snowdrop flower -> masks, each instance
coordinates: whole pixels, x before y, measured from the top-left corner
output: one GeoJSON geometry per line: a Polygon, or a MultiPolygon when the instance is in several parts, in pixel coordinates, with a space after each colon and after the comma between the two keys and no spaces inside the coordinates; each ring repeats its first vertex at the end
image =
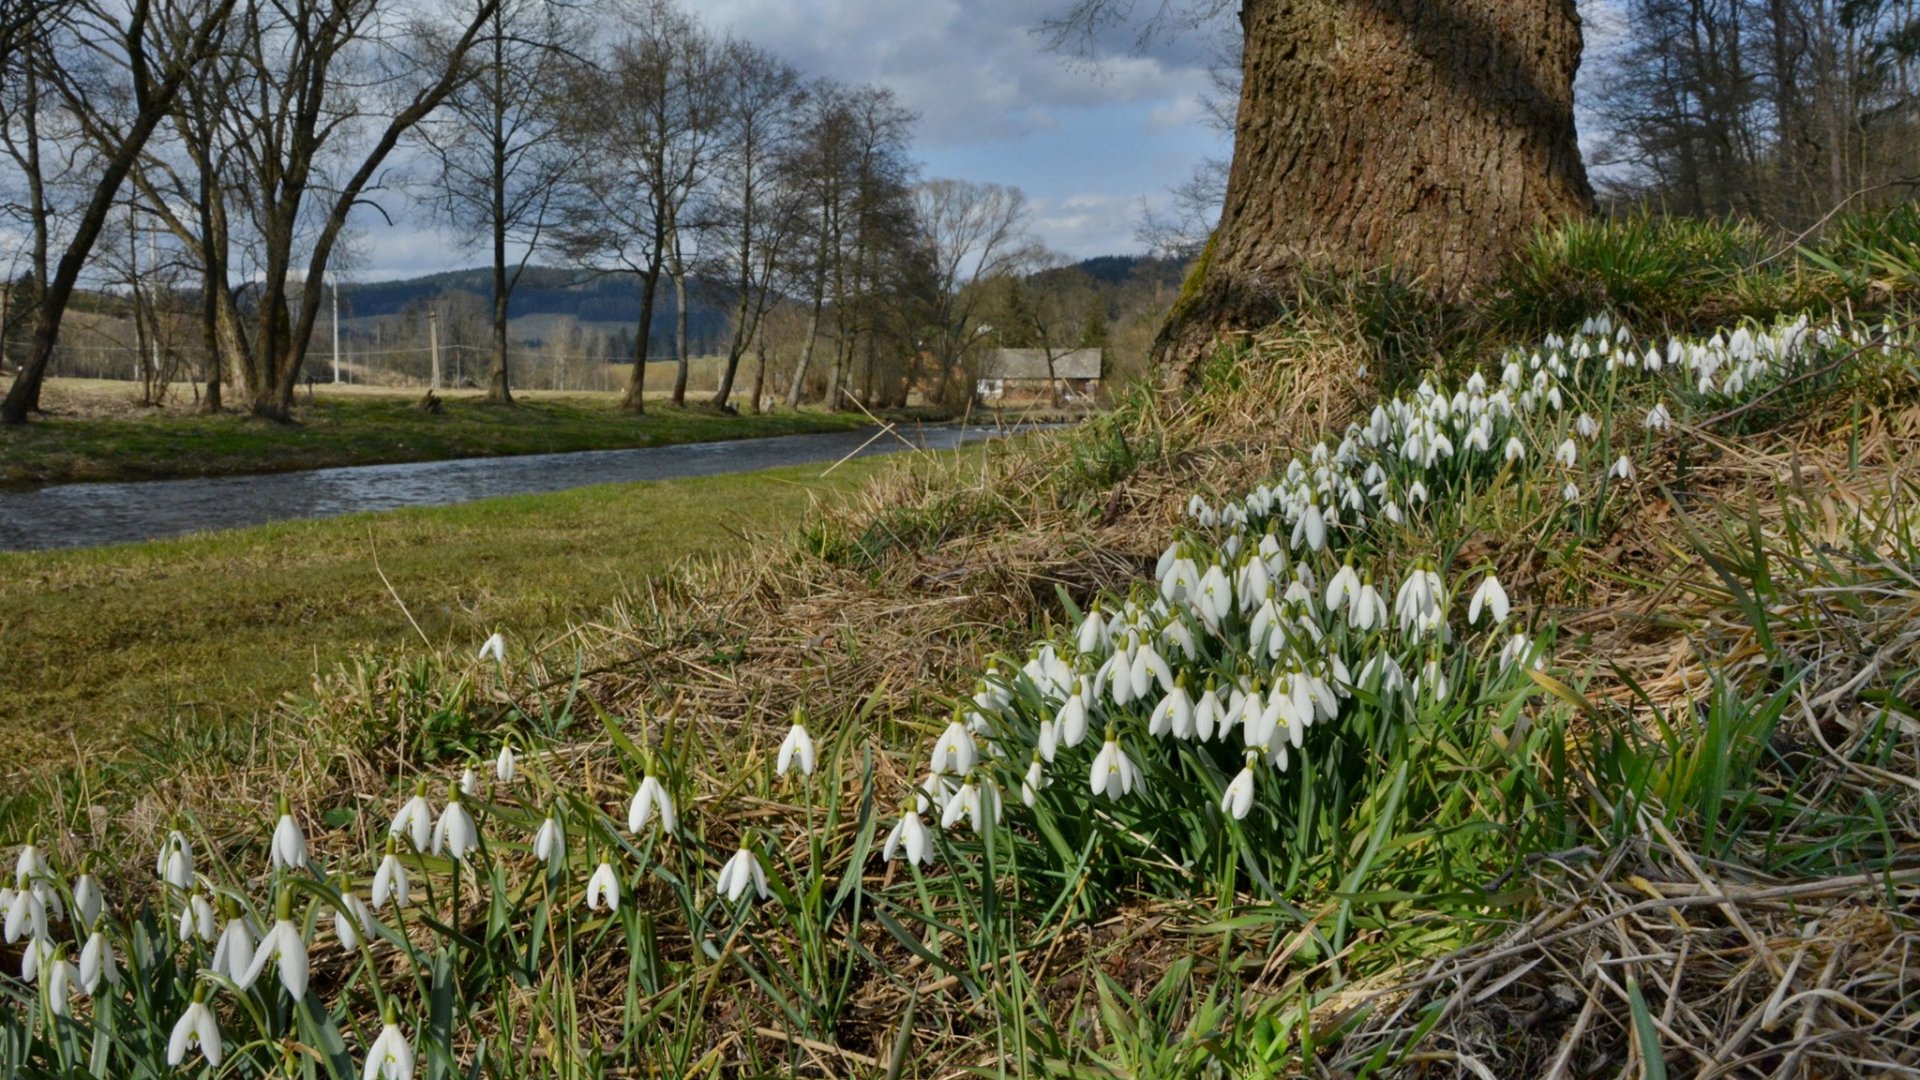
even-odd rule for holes
{"type": "Polygon", "coordinates": [[[477,777],[473,768],[469,767],[464,769],[458,785],[461,794],[469,796],[475,795],[477,790],[477,777]]]}
{"type": "Polygon", "coordinates": [[[255,938],[246,918],[238,912],[237,906],[228,901],[227,921],[216,942],[210,967],[212,971],[237,983],[251,967],[256,949],[255,938]]]}
{"type": "Polygon", "coordinates": [[[1243,820],[1249,813],[1252,805],[1255,788],[1255,778],[1253,770],[1254,755],[1249,754],[1245,766],[1224,789],[1220,805],[1223,812],[1228,814],[1236,820],[1243,820]]]}
{"type": "Polygon", "coordinates": [[[1444,617],[1442,601],[1444,594],[1443,585],[1437,573],[1428,569],[1419,569],[1412,572],[1403,583],[1395,601],[1395,611],[1399,621],[1400,633],[1416,633],[1423,635],[1440,626],[1444,617]]]}
{"type": "Polygon", "coordinates": [[[1444,702],[1449,697],[1450,683],[1437,657],[1426,662],[1419,677],[1415,681],[1414,692],[1417,697],[1423,689],[1430,691],[1434,702],[1444,702]]]}
{"type": "Polygon", "coordinates": [[[1022,780],[1021,793],[1023,804],[1029,808],[1034,807],[1040,792],[1049,784],[1044,772],[1043,762],[1037,753],[1022,780]]]}
{"type": "Polygon", "coordinates": [[[716,891],[725,896],[729,903],[737,903],[751,889],[756,892],[759,899],[764,900],[770,896],[766,875],[757,857],[744,843],[722,868],[717,877],[716,891]]]}
{"type": "Polygon", "coordinates": [[[1568,502],[1572,502],[1577,501],[1580,497],[1580,491],[1577,485],[1569,480],[1563,488],[1561,493],[1564,500],[1568,502]]]}
{"type": "Polygon", "coordinates": [[[26,889],[34,878],[47,876],[50,872],[49,865],[30,833],[30,839],[22,848],[16,859],[15,876],[17,888],[26,889]]]}
{"type": "Polygon", "coordinates": [[[454,861],[461,861],[478,846],[477,826],[461,800],[460,792],[456,790],[450,793],[449,801],[437,822],[431,840],[431,852],[437,856],[444,850],[454,861]]]}
{"type": "Polygon", "coordinates": [[[1113,732],[1109,730],[1102,748],[1096,756],[1090,770],[1090,788],[1095,795],[1104,794],[1112,800],[1130,793],[1143,782],[1138,768],[1120,747],[1113,732]]]}
{"type": "Polygon", "coordinates": [[[200,1049],[210,1067],[218,1068],[225,1056],[221,1036],[215,1017],[204,1002],[204,986],[196,986],[193,1000],[173,1028],[168,1047],[167,1060],[169,1067],[177,1067],[183,1062],[189,1049],[195,1047],[200,1049]]]}
{"type": "Polygon", "coordinates": [[[1350,561],[1342,565],[1329,581],[1325,595],[1325,607],[1328,612],[1337,612],[1349,599],[1357,599],[1361,586],[1361,582],[1350,561]]]}
{"type": "Polygon", "coordinates": [[[1537,670],[1544,666],[1544,659],[1534,656],[1534,643],[1524,633],[1516,632],[1501,651],[1499,661],[1500,669],[1503,673],[1517,663],[1526,663],[1531,656],[1532,662],[1527,665],[1537,670]]]}
{"type": "Polygon", "coordinates": [[[1570,468],[1577,464],[1578,458],[1578,447],[1573,438],[1569,437],[1560,444],[1555,453],[1555,462],[1561,466],[1570,468]]]}
{"type": "Polygon", "coordinates": [[[408,872],[397,857],[394,842],[390,837],[387,850],[376,871],[371,888],[370,897],[373,908],[377,910],[384,908],[391,898],[396,908],[405,908],[410,902],[410,892],[408,872]]]}
{"type": "Polygon", "coordinates": [[[156,862],[156,874],[167,884],[177,889],[185,890],[191,887],[194,876],[194,862],[190,844],[180,831],[174,830],[169,833],[156,862]]]}
{"type": "Polygon", "coordinates": [[[94,875],[83,870],[73,888],[73,895],[75,914],[82,927],[90,929],[99,919],[105,908],[105,901],[102,889],[94,875]]]}
{"type": "Polygon", "coordinates": [[[973,737],[964,724],[957,719],[950,723],[936,743],[933,753],[931,772],[964,775],[971,771],[976,761],[976,749],[973,737]]]}
{"type": "Polygon", "coordinates": [[[1295,524],[1290,541],[1290,546],[1297,549],[1304,540],[1309,549],[1316,552],[1324,549],[1326,537],[1326,522],[1319,508],[1309,501],[1295,524]]]}
{"type": "Polygon", "coordinates": [[[511,783],[515,778],[517,771],[517,765],[516,756],[510,743],[503,743],[495,761],[495,771],[497,779],[502,783],[511,783]]]}
{"type": "Polygon", "coordinates": [[[258,980],[268,963],[276,960],[280,981],[294,1000],[303,1000],[308,984],[310,970],[307,944],[299,927],[291,918],[291,894],[284,890],[279,894],[276,923],[261,939],[250,966],[236,984],[243,990],[250,989],[258,980]]]}
{"type": "Polygon", "coordinates": [[[48,1008],[54,1015],[64,1017],[70,1015],[71,1001],[75,985],[80,980],[73,964],[64,959],[64,946],[53,951],[45,965],[46,984],[45,991],[48,1008]]]}
{"type": "Polygon", "coordinates": [[[177,926],[178,939],[184,943],[196,937],[205,942],[215,941],[215,913],[208,899],[197,886],[182,909],[177,926]]]}
{"type": "Polygon", "coordinates": [[[1649,410],[1644,421],[1644,426],[1650,431],[1666,431],[1671,425],[1672,421],[1671,414],[1664,403],[1656,403],[1654,407],[1649,410]]]}
{"type": "Polygon", "coordinates": [[[1100,612],[1097,604],[1084,616],[1076,634],[1076,645],[1078,652],[1084,655],[1105,651],[1110,645],[1105,621],[1100,612]]]}
{"type": "Polygon", "coordinates": [[[95,930],[90,935],[81,953],[79,968],[79,981],[83,992],[90,996],[94,996],[103,983],[110,986],[119,984],[120,974],[116,956],[108,939],[102,931],[95,930]]]}
{"type": "Polygon", "coordinates": [[[776,775],[784,775],[797,765],[801,773],[809,776],[814,772],[816,757],[814,743],[803,724],[797,719],[790,728],[778,752],[776,768],[776,775]]]}
{"type": "Polygon", "coordinates": [[[551,866],[563,859],[565,850],[564,831],[559,818],[554,814],[549,814],[537,831],[533,845],[534,855],[541,861],[551,866]]]}
{"type": "Polygon", "coordinates": [[[660,818],[662,830],[669,834],[677,833],[677,814],[670,794],[663,783],[650,772],[641,782],[629,806],[628,821],[629,831],[637,834],[641,832],[657,811],[660,818]]]}
{"type": "Polygon", "coordinates": [[[1491,571],[1484,576],[1470,601],[1468,619],[1469,625],[1478,625],[1483,610],[1491,614],[1495,625],[1503,623],[1509,615],[1509,598],[1495,575],[1491,571]]]}
{"type": "Polygon", "coordinates": [[[1174,689],[1165,695],[1150,716],[1149,735],[1171,734],[1178,739],[1190,739],[1194,733],[1193,705],[1182,681],[1177,681],[1174,689]]]}
{"type": "Polygon", "coordinates": [[[917,808],[909,804],[889,834],[883,848],[883,859],[890,862],[903,850],[911,863],[930,864],[932,860],[931,843],[917,808]]]}
{"type": "Polygon", "coordinates": [[[496,632],[487,638],[477,653],[477,659],[483,660],[492,659],[504,669],[506,663],[505,654],[506,647],[503,634],[496,632]]]}
{"type": "Polygon", "coordinates": [[[303,868],[307,865],[307,844],[302,830],[291,814],[287,799],[283,794],[279,799],[279,816],[271,841],[270,854],[273,867],[277,870],[285,870],[303,868]]]}
{"type": "Polygon", "coordinates": [[[620,892],[618,880],[609,862],[603,859],[591,877],[586,890],[585,902],[590,911],[599,911],[603,909],[611,914],[617,912],[620,900],[620,892]]]}
{"type": "Polygon", "coordinates": [[[1509,464],[1525,459],[1525,447],[1517,436],[1509,438],[1504,447],[1504,458],[1509,464]]]}
{"type": "Polygon", "coordinates": [[[370,938],[373,931],[373,916],[366,904],[351,889],[351,882],[343,875],[340,882],[341,905],[335,908],[332,915],[332,925],[337,939],[343,949],[349,952],[357,951],[362,943],[370,938]]]}
{"type": "Polygon", "coordinates": [[[361,1080],[413,1080],[416,1070],[416,1059],[414,1049],[398,1024],[396,1008],[389,1002],[384,1017],[383,1029],[369,1048],[361,1080]]]}
{"type": "Polygon", "coordinates": [[[1610,471],[1610,476],[1625,481],[1631,481],[1636,477],[1637,473],[1629,457],[1623,454],[1617,460],[1610,471]]]}
{"type": "Polygon", "coordinates": [[[1575,425],[1576,430],[1581,437],[1589,440],[1595,437],[1599,431],[1599,425],[1593,417],[1583,412],[1577,419],[1575,425]]]}
{"type": "Polygon", "coordinates": [[[407,838],[416,851],[424,852],[428,849],[433,826],[433,814],[424,793],[424,781],[416,783],[414,794],[401,807],[392,820],[389,829],[389,836],[407,838]]]}
{"type": "Polygon", "coordinates": [[[6,913],[4,927],[0,937],[6,944],[13,944],[26,937],[36,940],[49,938],[47,915],[44,903],[35,889],[25,888],[16,891],[6,913]]]}
{"type": "Polygon", "coordinates": [[[1218,696],[1217,690],[1210,677],[1207,687],[1194,708],[1194,728],[1196,736],[1203,741],[1213,738],[1218,730],[1223,736],[1228,725],[1226,713],[1218,696]]]}
{"type": "Polygon", "coordinates": [[[1386,602],[1374,585],[1369,577],[1363,583],[1348,613],[1348,623],[1351,628],[1363,631],[1378,627],[1384,627],[1388,621],[1388,611],[1386,602]]]}

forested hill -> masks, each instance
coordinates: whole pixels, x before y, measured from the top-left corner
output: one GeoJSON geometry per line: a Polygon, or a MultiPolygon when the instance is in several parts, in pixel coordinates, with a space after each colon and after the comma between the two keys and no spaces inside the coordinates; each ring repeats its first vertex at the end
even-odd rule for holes
{"type": "MultiPolygon", "coordinates": [[[[638,317],[640,289],[636,277],[624,274],[598,274],[564,268],[528,267],[510,298],[510,318],[532,315],[564,315],[585,323],[633,323],[638,317]]],[[[409,279],[342,285],[342,298],[357,318],[399,315],[424,301],[452,292],[467,292],[485,301],[492,295],[491,271],[483,267],[443,272],[409,279]]],[[[709,316],[720,317],[717,305],[711,302],[711,291],[698,283],[690,283],[690,317],[697,321],[709,316]]],[[[675,307],[671,287],[663,277],[656,318],[670,317],[675,307]]]]}

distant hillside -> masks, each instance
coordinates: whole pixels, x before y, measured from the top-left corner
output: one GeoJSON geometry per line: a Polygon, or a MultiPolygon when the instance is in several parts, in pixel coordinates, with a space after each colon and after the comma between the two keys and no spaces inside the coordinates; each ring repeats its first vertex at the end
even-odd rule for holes
{"type": "Polygon", "coordinates": [[[1103,284],[1114,285],[1137,283],[1153,285],[1162,284],[1178,287],[1185,275],[1189,264],[1185,259],[1177,260],[1148,255],[1107,255],[1085,259],[1064,269],[1079,271],[1103,284]]]}
{"type": "MultiPolygon", "coordinates": [[[[556,327],[571,325],[603,333],[632,332],[640,312],[639,284],[633,276],[622,274],[587,276],[575,270],[529,266],[509,299],[509,318],[513,335],[524,343],[537,344],[556,327]]],[[[465,293],[483,305],[491,303],[491,271],[483,267],[432,274],[410,279],[342,285],[342,305],[357,327],[368,321],[410,316],[423,310],[427,303],[453,293],[465,293]]],[[[701,299],[712,292],[690,283],[689,336],[696,343],[695,352],[724,335],[727,316],[719,306],[701,299]]],[[[663,279],[655,310],[653,336],[657,346],[670,338],[677,309],[670,285],[663,279]]]]}

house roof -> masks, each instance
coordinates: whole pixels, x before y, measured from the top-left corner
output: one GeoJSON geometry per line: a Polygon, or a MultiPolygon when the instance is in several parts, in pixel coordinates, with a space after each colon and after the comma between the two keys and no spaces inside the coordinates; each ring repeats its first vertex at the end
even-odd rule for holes
{"type": "Polygon", "coordinates": [[[990,379],[1098,379],[1102,376],[1103,354],[1099,348],[1084,348],[1054,352],[1050,376],[1047,349],[1009,349],[1003,348],[986,351],[980,366],[979,377],[990,379]]]}

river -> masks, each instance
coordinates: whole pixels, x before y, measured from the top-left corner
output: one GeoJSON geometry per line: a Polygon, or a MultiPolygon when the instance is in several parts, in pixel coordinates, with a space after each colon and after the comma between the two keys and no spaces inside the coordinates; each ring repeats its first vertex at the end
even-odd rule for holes
{"type": "Polygon", "coordinates": [[[0,550],[43,550],[140,541],[197,532],[404,507],[449,505],[493,496],[553,492],[587,485],[707,476],[837,460],[914,448],[940,450],[1012,433],[1005,427],[943,425],[926,427],[783,436],[642,448],[333,468],[285,473],[143,481],[62,484],[0,493],[0,550]]]}

